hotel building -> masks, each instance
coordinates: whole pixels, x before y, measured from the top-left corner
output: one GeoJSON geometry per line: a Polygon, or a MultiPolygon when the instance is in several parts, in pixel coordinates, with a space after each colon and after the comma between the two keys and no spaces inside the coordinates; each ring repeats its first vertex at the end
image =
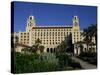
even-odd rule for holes
{"type": "MultiPolygon", "coordinates": [[[[14,37],[13,41],[14,39],[14,44],[17,43],[25,45],[30,46],[34,45],[36,40],[39,38],[42,42],[41,45],[43,45],[45,47],[44,52],[51,52],[51,49],[54,53],[55,52],[55,48],[63,41],[71,40],[74,47],[74,54],[80,54],[80,51],[76,49],[75,48],[75,43],[80,42],[78,41],[83,41],[83,38],[85,38],[81,35],[82,31],[80,31],[79,19],[78,16],[73,16],[72,21],[72,25],[61,25],[57,26],[59,25],[49,26],[37,26],[35,21],[35,17],[33,16],[29,16],[27,20],[26,31],[22,32],[14,33],[14,37]],[[17,36],[18,38],[16,42],[16,39],[15,37],[17,36]]],[[[25,47],[20,47],[22,46],[18,47],[17,47],[16,51],[19,52],[21,52],[21,49],[25,47]]],[[[95,39],[93,42],[95,43],[95,39]]]]}

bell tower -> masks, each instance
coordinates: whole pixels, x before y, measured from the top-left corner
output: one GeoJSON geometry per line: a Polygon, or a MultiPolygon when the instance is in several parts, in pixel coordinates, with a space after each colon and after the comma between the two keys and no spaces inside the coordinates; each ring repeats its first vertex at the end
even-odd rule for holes
{"type": "Polygon", "coordinates": [[[74,45],[74,54],[78,54],[76,55],[80,54],[80,50],[77,49],[77,47],[76,43],[80,41],[81,37],[80,39],[80,29],[78,16],[74,16],[73,19],[73,27],[72,38],[72,42],[74,45]]]}
{"type": "Polygon", "coordinates": [[[35,21],[35,20],[34,16],[29,16],[27,20],[27,22],[26,31],[30,31],[32,27],[35,27],[36,26],[35,21]]]}
{"type": "Polygon", "coordinates": [[[73,19],[73,30],[75,31],[79,31],[80,29],[79,25],[79,21],[78,16],[74,16],[73,19]]]}

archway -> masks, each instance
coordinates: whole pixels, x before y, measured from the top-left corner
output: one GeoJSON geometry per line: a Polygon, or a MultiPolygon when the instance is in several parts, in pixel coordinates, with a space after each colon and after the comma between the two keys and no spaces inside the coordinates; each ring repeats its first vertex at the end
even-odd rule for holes
{"type": "Polygon", "coordinates": [[[56,52],[54,47],[54,54],[56,52]]]}
{"type": "Polygon", "coordinates": [[[53,48],[50,48],[50,52],[53,53],[53,48]]]}
{"type": "Polygon", "coordinates": [[[49,48],[47,48],[47,52],[49,53],[49,48]]]}
{"type": "Polygon", "coordinates": [[[85,47],[84,49],[85,53],[87,50],[85,47]]]}

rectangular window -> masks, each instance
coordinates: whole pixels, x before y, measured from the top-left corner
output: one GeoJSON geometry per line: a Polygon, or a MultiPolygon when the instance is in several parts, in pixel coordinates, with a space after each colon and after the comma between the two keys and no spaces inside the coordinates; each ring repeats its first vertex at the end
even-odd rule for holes
{"type": "Polygon", "coordinates": [[[26,41],[26,39],[23,40],[26,41]]]}
{"type": "Polygon", "coordinates": [[[29,35],[29,33],[26,34],[29,35]]]}
{"type": "Polygon", "coordinates": [[[26,33],[23,34],[26,35],[26,33]]]}
{"type": "Polygon", "coordinates": [[[26,36],[23,37],[26,38],[26,36]]]}
{"type": "Polygon", "coordinates": [[[54,40],[54,37],[53,38],[54,40]]]}

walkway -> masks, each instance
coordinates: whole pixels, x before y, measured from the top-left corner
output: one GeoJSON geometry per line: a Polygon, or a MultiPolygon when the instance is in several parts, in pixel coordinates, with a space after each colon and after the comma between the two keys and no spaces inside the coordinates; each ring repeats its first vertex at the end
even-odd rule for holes
{"type": "Polygon", "coordinates": [[[88,63],[76,57],[73,57],[71,58],[77,62],[79,62],[82,67],[82,68],[87,69],[94,69],[98,68],[94,65],[88,63]]]}

